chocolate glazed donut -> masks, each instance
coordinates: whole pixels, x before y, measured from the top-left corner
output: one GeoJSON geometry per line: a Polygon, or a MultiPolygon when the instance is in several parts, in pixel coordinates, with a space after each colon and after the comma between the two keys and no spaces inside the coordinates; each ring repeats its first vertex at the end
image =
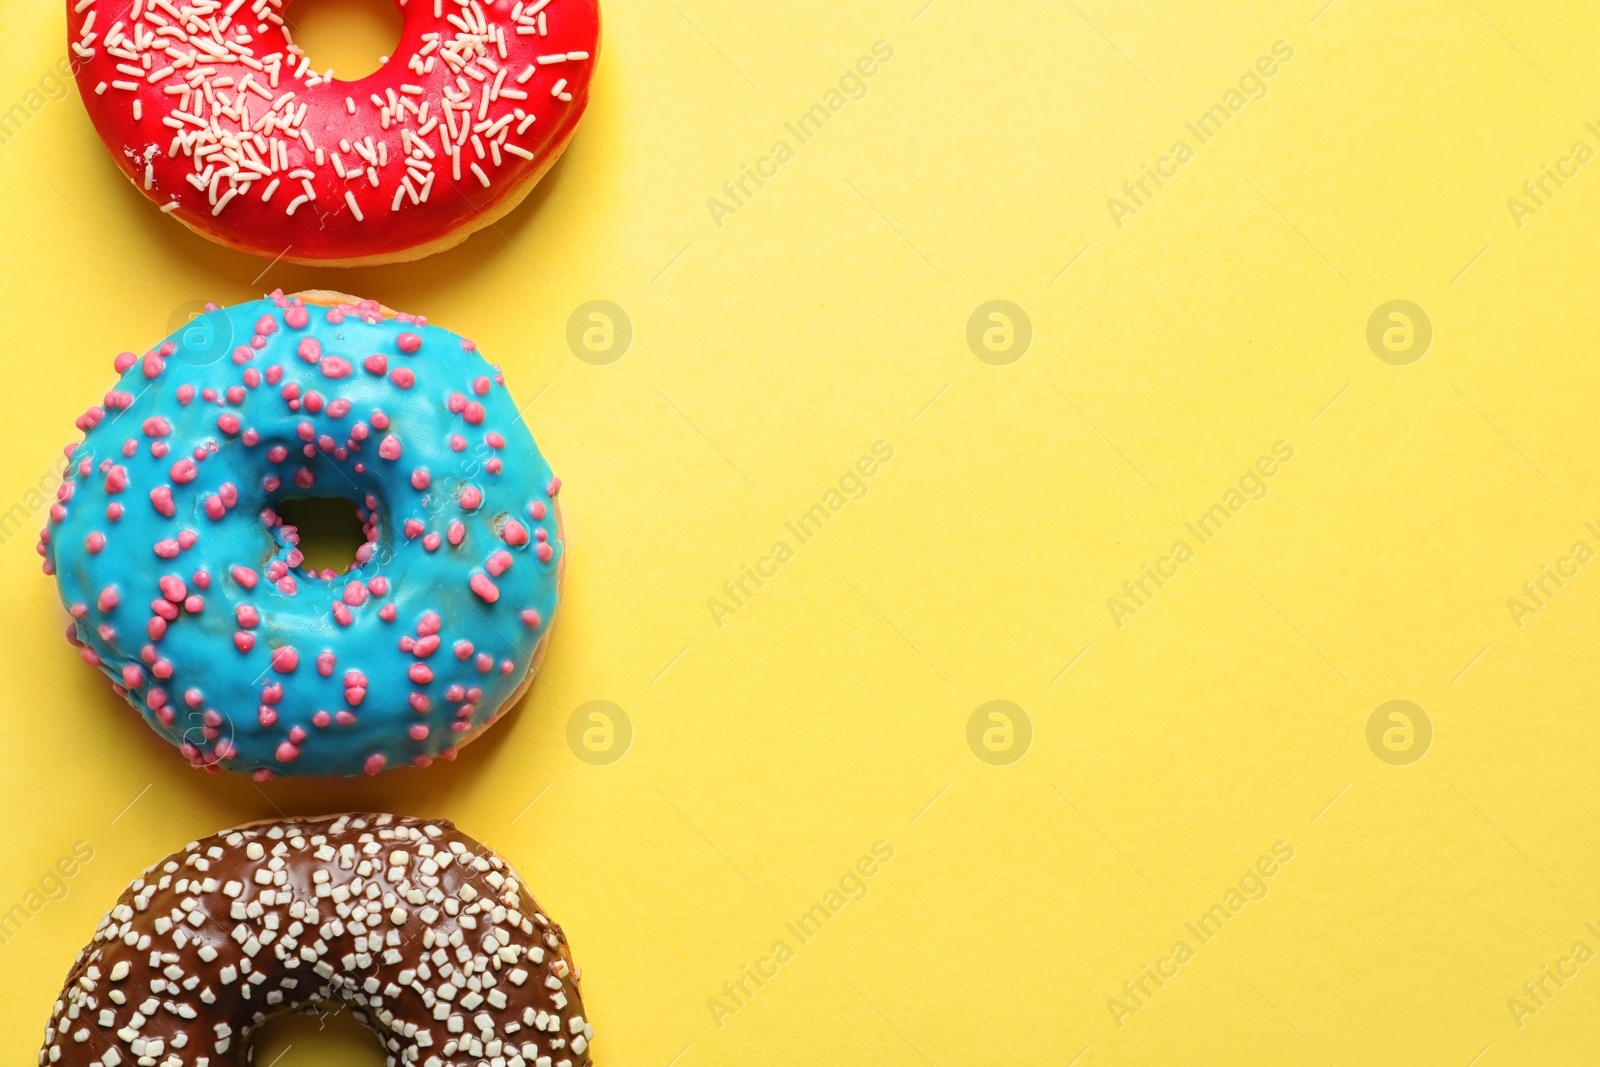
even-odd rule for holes
{"type": "Polygon", "coordinates": [[[378,1033],[391,1063],[432,1067],[586,1067],[594,1028],[583,1018],[578,979],[562,930],[545,916],[506,861],[447,822],[374,814],[253,823],[191,844],[149,868],[124,891],[70,971],[49,1025],[38,1062],[66,1067],[230,1067],[249,1063],[249,1033],[270,1016],[290,1010],[317,1011],[341,1002],[378,1033]]]}

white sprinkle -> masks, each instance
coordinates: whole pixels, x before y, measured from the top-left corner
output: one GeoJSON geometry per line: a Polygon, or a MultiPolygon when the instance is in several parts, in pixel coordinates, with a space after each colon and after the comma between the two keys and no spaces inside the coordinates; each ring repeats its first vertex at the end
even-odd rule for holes
{"type": "Polygon", "coordinates": [[[352,191],[347,189],[345,192],[345,199],[352,213],[358,222],[364,221],[364,217],[354,196],[352,191]]]}
{"type": "Polygon", "coordinates": [[[479,165],[478,163],[474,162],[469,166],[484,188],[489,187],[491,183],[489,178],[479,165]]]}

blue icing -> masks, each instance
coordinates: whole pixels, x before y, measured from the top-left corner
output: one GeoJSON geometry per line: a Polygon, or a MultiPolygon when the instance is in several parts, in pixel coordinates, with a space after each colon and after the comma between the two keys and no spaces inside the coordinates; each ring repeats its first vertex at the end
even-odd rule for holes
{"type": "Polygon", "coordinates": [[[274,775],[348,775],[429,760],[474,737],[527,679],[556,610],[562,554],[551,472],[495,369],[456,334],[409,319],[380,319],[373,305],[342,305],[344,312],[270,298],[206,313],[127,370],[106,404],[79,421],[88,431],[71,456],[71,496],[53,511],[43,548],[88,659],[99,663],[154,729],[196,763],[274,775]],[[355,500],[375,536],[349,571],[330,580],[307,573],[281,526],[268,527],[261,514],[286,499],[330,496],[355,500]],[[400,647],[425,635],[431,613],[438,618],[438,649],[400,647]],[[380,458],[380,446],[392,434],[401,446],[397,459],[380,458]],[[170,518],[150,494],[164,485],[171,490],[170,518]],[[307,337],[321,344],[317,363],[299,354],[307,337]],[[469,488],[482,494],[480,506],[467,510],[458,497],[469,488]],[[489,557],[502,551],[512,565],[493,576],[489,557]],[[374,354],[386,357],[387,374],[364,365],[374,354]],[[413,355],[401,350],[404,333],[421,339],[413,355]],[[328,651],[336,659],[326,677],[318,657],[328,651]],[[219,520],[212,515],[236,492],[236,501],[219,520]],[[409,390],[393,381],[408,371],[415,377],[409,390]],[[251,348],[267,318],[275,329],[251,348]],[[461,522],[459,545],[450,543],[451,523],[461,522]],[[235,644],[240,633],[253,635],[247,650],[235,644]],[[280,446],[288,457],[273,463],[268,454],[280,446]]]}

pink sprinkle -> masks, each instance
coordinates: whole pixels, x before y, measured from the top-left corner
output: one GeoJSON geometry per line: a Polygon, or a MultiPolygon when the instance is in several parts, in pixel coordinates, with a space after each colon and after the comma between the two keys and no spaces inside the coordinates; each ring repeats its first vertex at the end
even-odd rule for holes
{"type": "Polygon", "coordinates": [[[213,496],[206,496],[204,510],[207,516],[214,521],[219,521],[226,516],[226,508],[219,497],[213,496]]]}
{"type": "Polygon", "coordinates": [[[454,414],[462,413],[468,401],[464,395],[458,392],[452,392],[447,399],[447,409],[454,414]]]}
{"type": "Polygon", "coordinates": [[[369,756],[364,764],[364,769],[366,774],[375,776],[382,771],[387,761],[385,756],[380,753],[376,753],[369,756]]]}
{"type": "Polygon", "coordinates": [[[441,630],[442,620],[436,612],[428,611],[418,620],[417,633],[422,636],[436,634],[441,630]]]}
{"type": "Polygon", "coordinates": [[[531,518],[536,521],[544,520],[547,512],[545,504],[541,501],[536,500],[529,504],[528,508],[528,512],[531,518]]]}
{"type": "Polygon", "coordinates": [[[307,309],[302,305],[296,305],[290,307],[285,313],[285,323],[293,329],[305,329],[309,322],[309,315],[307,309]]]}
{"type": "Polygon", "coordinates": [[[437,550],[441,543],[441,537],[436,533],[429,533],[423,539],[423,545],[426,551],[433,552],[437,550]]]}
{"type": "Polygon", "coordinates": [[[493,448],[498,450],[504,447],[505,443],[504,437],[497,432],[488,432],[485,437],[486,442],[493,448]]]}
{"type": "Polygon", "coordinates": [[[114,359],[114,368],[117,373],[120,374],[125,372],[138,362],[138,358],[133,352],[121,352],[114,359]]]}
{"type": "Polygon", "coordinates": [[[420,741],[425,740],[429,733],[429,727],[421,723],[415,723],[409,729],[409,735],[413,740],[420,741]]]}
{"type": "Polygon", "coordinates": [[[230,435],[237,434],[241,427],[241,423],[237,415],[230,412],[219,416],[217,423],[218,428],[224,433],[230,435]]]}
{"type": "Polygon", "coordinates": [[[379,611],[380,618],[387,622],[391,622],[396,618],[397,612],[396,606],[391,603],[383,606],[379,611]]]}
{"type": "Polygon", "coordinates": [[[289,734],[290,741],[297,745],[303,743],[307,735],[303,728],[296,726],[290,729],[289,734]]]}
{"type": "Polygon", "coordinates": [[[512,556],[504,550],[498,550],[489,556],[485,566],[491,576],[498,577],[512,566],[512,556]]]}
{"type": "Polygon", "coordinates": [[[236,648],[242,653],[249,653],[253,648],[255,643],[255,639],[254,635],[246,631],[241,630],[235,632],[233,639],[236,648]]]}
{"type": "Polygon", "coordinates": [[[277,328],[277,323],[275,318],[269,314],[263,314],[258,320],[255,326],[255,331],[257,335],[264,336],[270,335],[276,332],[277,328]]]}
{"type": "Polygon", "coordinates": [[[332,721],[332,717],[324,710],[318,710],[312,717],[313,724],[320,728],[326,728],[332,721]]]}
{"type": "Polygon", "coordinates": [[[473,391],[480,396],[486,395],[490,391],[491,385],[490,379],[481,375],[473,381],[472,385],[473,391]]]}
{"type": "Polygon", "coordinates": [[[122,666],[121,674],[123,685],[130,689],[136,689],[144,684],[145,677],[141,668],[133,663],[122,666]]]}
{"type": "Polygon", "coordinates": [[[321,362],[320,367],[324,376],[331,379],[338,379],[346,377],[353,373],[353,367],[348,361],[337,357],[328,357],[321,362]]]}
{"type": "Polygon", "coordinates": [[[283,688],[281,684],[277,683],[272,683],[263,687],[261,695],[261,699],[262,703],[275,705],[281,701],[283,694],[283,688]]]}
{"type": "Polygon", "coordinates": [[[301,340],[297,347],[297,353],[301,359],[309,363],[317,363],[321,358],[322,353],[320,343],[315,337],[306,337],[301,340]]]}
{"type": "Polygon", "coordinates": [[[370,579],[366,586],[373,595],[381,597],[387,594],[389,586],[386,578],[380,576],[370,579]]]}
{"type": "Polygon", "coordinates": [[[465,525],[458,520],[452,520],[447,529],[447,538],[452,546],[459,546],[464,538],[465,532],[465,525]]]}
{"type": "Polygon", "coordinates": [[[168,624],[166,619],[157,615],[151,617],[147,622],[147,634],[152,641],[159,641],[164,637],[168,624]]]}
{"type": "Polygon", "coordinates": [[[409,653],[414,650],[416,643],[416,639],[410,635],[406,635],[401,637],[398,643],[398,647],[402,652],[409,653]]]}
{"type": "Polygon", "coordinates": [[[476,667],[480,672],[485,673],[492,669],[494,662],[490,655],[483,653],[479,653],[474,662],[476,667]]]}
{"type": "Polygon", "coordinates": [[[552,559],[554,554],[553,550],[547,542],[542,542],[537,545],[535,550],[538,559],[544,563],[549,563],[552,559]]]}
{"type": "Polygon", "coordinates": [[[348,704],[353,707],[358,706],[363,702],[367,691],[365,686],[352,686],[345,689],[345,698],[348,704]]]}
{"type": "Polygon", "coordinates": [[[197,587],[201,589],[209,589],[211,581],[209,572],[203,569],[200,569],[193,573],[192,580],[197,587]]]}
{"type": "Polygon", "coordinates": [[[278,746],[276,750],[276,759],[280,762],[288,763],[294,761],[300,753],[299,749],[291,742],[285,741],[278,746]]]}
{"type": "Polygon", "coordinates": [[[268,460],[273,463],[281,463],[287,458],[288,454],[287,447],[280,445],[276,445],[269,448],[267,455],[268,460]]]}
{"type": "Polygon", "coordinates": [[[437,635],[428,635],[415,641],[412,651],[419,658],[426,658],[432,655],[438,648],[441,641],[437,635]]]}
{"type": "Polygon", "coordinates": [[[272,668],[279,673],[292,673],[298,666],[298,655],[292,646],[283,646],[272,651],[272,668]]]}
{"type": "Polygon", "coordinates": [[[514,546],[524,545],[530,540],[526,527],[516,520],[507,520],[502,529],[502,536],[507,543],[514,546]]]}
{"type": "Polygon", "coordinates": [[[390,379],[396,387],[405,390],[412,388],[415,383],[415,375],[409,368],[396,368],[390,375],[390,379]]]}
{"type": "Polygon", "coordinates": [[[426,489],[431,483],[431,476],[426,467],[419,467],[412,472],[410,480],[412,487],[420,491],[426,489]]]}
{"type": "Polygon", "coordinates": [[[191,687],[186,689],[183,698],[186,704],[191,707],[198,707],[203,701],[203,692],[197,688],[191,687]]]}
{"type": "Polygon", "coordinates": [[[194,480],[197,475],[197,467],[193,460],[184,457],[173,464],[170,471],[173,481],[179,484],[185,484],[194,480]]]}
{"type": "MultiPolygon", "coordinates": [[[[474,646],[470,641],[463,639],[455,642],[453,648],[454,654],[458,660],[465,660],[471,657],[475,650],[474,646]]],[[[460,700],[460,686],[452,687],[458,694],[452,698],[447,692],[447,699],[460,700]]]]}
{"type": "Polygon", "coordinates": [[[225,507],[230,508],[236,506],[238,499],[238,489],[232,482],[226,482],[219,487],[218,494],[225,507]]]}
{"type": "Polygon", "coordinates": [[[339,419],[345,416],[351,408],[351,402],[345,399],[341,398],[332,401],[328,404],[326,413],[330,418],[339,419]]]}
{"type": "Polygon", "coordinates": [[[198,540],[198,533],[186,528],[180,531],[177,539],[179,544],[182,549],[187,550],[193,546],[198,540]]]}
{"type": "Polygon", "coordinates": [[[166,599],[175,603],[183,600],[187,594],[187,588],[182,578],[175,575],[168,574],[161,577],[158,581],[158,585],[163,595],[166,599]]]}
{"type": "Polygon", "coordinates": [[[171,432],[171,424],[164,418],[157,416],[145,419],[141,430],[146,436],[159,438],[169,436],[171,432]]]}
{"type": "Polygon", "coordinates": [[[387,369],[387,357],[381,354],[374,354],[367,357],[363,362],[364,368],[370,373],[376,375],[382,375],[386,373],[387,369]]]}
{"type": "Polygon", "coordinates": [[[392,434],[385,436],[380,444],[379,451],[380,457],[387,460],[393,460],[398,459],[402,451],[399,438],[392,434]]]}
{"type": "Polygon", "coordinates": [[[112,494],[119,493],[127,487],[128,481],[126,469],[119,465],[113,465],[107,472],[105,483],[106,492],[112,494]]]}
{"type": "Polygon", "coordinates": [[[159,376],[164,369],[164,362],[157,354],[151,353],[145,356],[142,365],[143,374],[148,379],[153,379],[159,376]]]}
{"type": "Polygon", "coordinates": [[[107,506],[106,513],[108,520],[114,522],[118,521],[121,517],[124,510],[123,505],[117,502],[113,502],[107,506]]]}
{"type": "Polygon", "coordinates": [[[255,608],[249,605],[238,605],[236,609],[236,616],[239,626],[246,629],[251,629],[259,624],[259,615],[255,608]]]}
{"type": "Polygon", "coordinates": [[[410,332],[400,333],[396,340],[397,346],[402,352],[409,354],[414,353],[420,349],[422,341],[419,335],[410,332]]]}
{"type": "Polygon", "coordinates": [[[375,409],[372,414],[369,420],[373,428],[381,431],[385,429],[389,426],[389,420],[386,414],[380,410],[375,409]]]}
{"type": "Polygon", "coordinates": [[[486,602],[492,603],[498,600],[500,594],[498,589],[488,577],[482,574],[474,573],[469,580],[469,585],[472,591],[486,602]]]}
{"type": "Polygon", "coordinates": [[[98,531],[94,531],[87,535],[85,542],[87,551],[91,554],[97,554],[101,552],[105,545],[105,539],[104,534],[98,531]]]}
{"type": "Polygon", "coordinates": [[[367,600],[369,594],[367,588],[358,580],[353,580],[347,583],[343,593],[343,603],[352,606],[359,606],[367,600]]]}
{"type": "Polygon", "coordinates": [[[256,586],[258,579],[258,572],[242,566],[236,565],[230,569],[230,574],[237,583],[247,589],[252,589],[256,586]]]}
{"type": "Polygon", "coordinates": [[[422,663],[414,663],[408,670],[408,676],[415,684],[427,684],[433,680],[433,673],[427,665],[422,663]]]}
{"type": "Polygon", "coordinates": [[[482,502],[482,492],[475,487],[468,485],[463,487],[458,495],[458,503],[463,510],[472,511],[479,507],[482,502]]]}
{"type": "Polygon", "coordinates": [[[547,496],[553,498],[559,494],[562,483],[560,477],[553,477],[547,485],[546,490],[547,496]]]}
{"type": "Polygon", "coordinates": [[[198,614],[204,611],[204,598],[197,594],[193,594],[184,599],[184,610],[190,614],[198,614]]]}
{"type": "Polygon", "coordinates": [[[542,621],[540,614],[537,610],[530,608],[520,612],[520,617],[524,624],[531,628],[535,629],[539,627],[542,621]]]}
{"type": "Polygon", "coordinates": [[[415,519],[408,519],[403,526],[404,535],[409,539],[414,539],[422,533],[425,528],[423,523],[419,520],[415,519]]]}
{"type": "Polygon", "coordinates": [[[342,626],[348,626],[352,624],[354,618],[348,607],[342,602],[335,600],[332,605],[332,611],[337,623],[342,626]]]}
{"type": "Polygon", "coordinates": [[[150,607],[153,613],[167,622],[175,621],[181,615],[174,603],[163,598],[157,598],[151,602],[150,607]]]}
{"type": "Polygon", "coordinates": [[[420,692],[414,692],[409,695],[408,702],[413,709],[420,714],[426,714],[431,707],[431,701],[427,694],[420,692]]]}
{"type": "Polygon", "coordinates": [[[463,417],[468,424],[477,425],[483,422],[485,415],[485,409],[480,403],[473,401],[467,403],[463,412],[463,417]]]}
{"type": "Polygon", "coordinates": [[[101,589],[97,599],[97,606],[101,612],[108,612],[118,606],[120,598],[116,585],[107,585],[101,589]]]}
{"type": "Polygon", "coordinates": [[[320,394],[313,390],[306,393],[303,401],[303,405],[306,410],[314,414],[320,411],[324,405],[324,401],[320,394]]]}

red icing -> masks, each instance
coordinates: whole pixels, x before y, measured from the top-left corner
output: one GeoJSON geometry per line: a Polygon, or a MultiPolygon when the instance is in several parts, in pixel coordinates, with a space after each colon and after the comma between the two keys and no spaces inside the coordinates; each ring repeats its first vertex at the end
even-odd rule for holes
{"type": "MultiPolygon", "coordinates": [[[[161,4],[137,4],[132,0],[92,0],[67,6],[68,30],[81,97],[116,163],[147,196],[214,241],[259,254],[313,263],[390,256],[484,224],[510,196],[520,196],[570,137],[585,107],[599,38],[598,0],[495,0],[415,0],[402,6],[402,38],[383,68],[351,83],[312,72],[282,24],[283,0],[225,5],[180,25],[161,4]]],[[[145,373],[153,378],[163,370],[159,356],[145,358],[145,373]]]]}

